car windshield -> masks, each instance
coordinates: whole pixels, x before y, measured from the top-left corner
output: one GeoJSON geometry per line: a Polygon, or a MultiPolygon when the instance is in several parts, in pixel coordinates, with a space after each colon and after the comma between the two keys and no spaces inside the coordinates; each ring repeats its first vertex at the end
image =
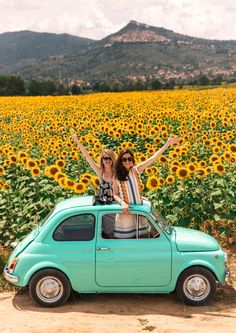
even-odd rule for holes
{"type": "Polygon", "coordinates": [[[151,214],[153,217],[157,222],[163,230],[164,230],[169,234],[171,234],[173,229],[173,227],[162,215],[161,216],[153,206],[151,209],[151,214]]]}

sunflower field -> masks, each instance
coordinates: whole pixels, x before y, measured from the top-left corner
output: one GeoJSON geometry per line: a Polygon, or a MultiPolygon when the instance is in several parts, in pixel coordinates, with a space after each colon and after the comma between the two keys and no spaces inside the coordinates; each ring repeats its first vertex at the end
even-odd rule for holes
{"type": "Polygon", "coordinates": [[[43,219],[57,202],[65,198],[76,195],[95,194],[100,182],[80,153],[70,134],[72,128],[93,158],[98,161],[101,151],[105,148],[110,148],[117,154],[122,148],[131,148],[135,154],[136,164],[148,158],[165,143],[171,133],[181,137],[180,143],[170,148],[150,167],[141,175],[143,195],[151,200],[156,208],[174,224],[196,228],[214,232],[214,227],[227,237],[235,231],[236,199],[236,89],[220,89],[189,91],[132,92],[126,93],[106,93],[76,96],[54,97],[0,97],[0,244],[7,246],[14,240],[21,238],[43,219]]]}

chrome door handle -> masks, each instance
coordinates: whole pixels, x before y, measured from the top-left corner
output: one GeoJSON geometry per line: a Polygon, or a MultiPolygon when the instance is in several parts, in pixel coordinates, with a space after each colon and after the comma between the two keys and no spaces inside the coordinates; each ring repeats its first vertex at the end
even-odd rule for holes
{"type": "Polygon", "coordinates": [[[99,247],[95,250],[100,251],[107,251],[111,249],[107,247],[106,247],[99,247]]]}

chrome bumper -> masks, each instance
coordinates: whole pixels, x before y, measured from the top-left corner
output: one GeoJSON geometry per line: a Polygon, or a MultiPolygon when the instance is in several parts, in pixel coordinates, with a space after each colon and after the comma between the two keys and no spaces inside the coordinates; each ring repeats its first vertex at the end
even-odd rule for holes
{"type": "Polygon", "coordinates": [[[230,275],[230,271],[227,265],[225,268],[225,278],[228,278],[230,275]]]}
{"type": "Polygon", "coordinates": [[[9,273],[8,272],[7,268],[5,267],[3,274],[4,278],[8,281],[12,283],[17,283],[19,280],[20,279],[16,276],[12,275],[9,273]]]}

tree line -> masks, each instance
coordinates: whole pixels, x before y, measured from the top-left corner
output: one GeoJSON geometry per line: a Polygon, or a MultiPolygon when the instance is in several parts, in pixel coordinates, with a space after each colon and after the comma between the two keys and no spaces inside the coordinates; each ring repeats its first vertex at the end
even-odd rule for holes
{"type": "Polygon", "coordinates": [[[220,85],[223,80],[222,76],[218,76],[213,79],[209,79],[207,76],[203,75],[190,81],[181,82],[177,82],[173,79],[163,82],[157,79],[144,81],[140,80],[130,80],[126,78],[113,80],[114,82],[99,81],[79,86],[75,84],[69,85],[60,83],[51,79],[39,80],[33,79],[27,82],[18,75],[0,75],[0,96],[32,96],[63,95],[73,95],[84,94],[94,92],[111,92],[134,91],[148,90],[171,89],[177,87],[181,89],[184,85],[195,85],[199,86],[220,85]]]}

